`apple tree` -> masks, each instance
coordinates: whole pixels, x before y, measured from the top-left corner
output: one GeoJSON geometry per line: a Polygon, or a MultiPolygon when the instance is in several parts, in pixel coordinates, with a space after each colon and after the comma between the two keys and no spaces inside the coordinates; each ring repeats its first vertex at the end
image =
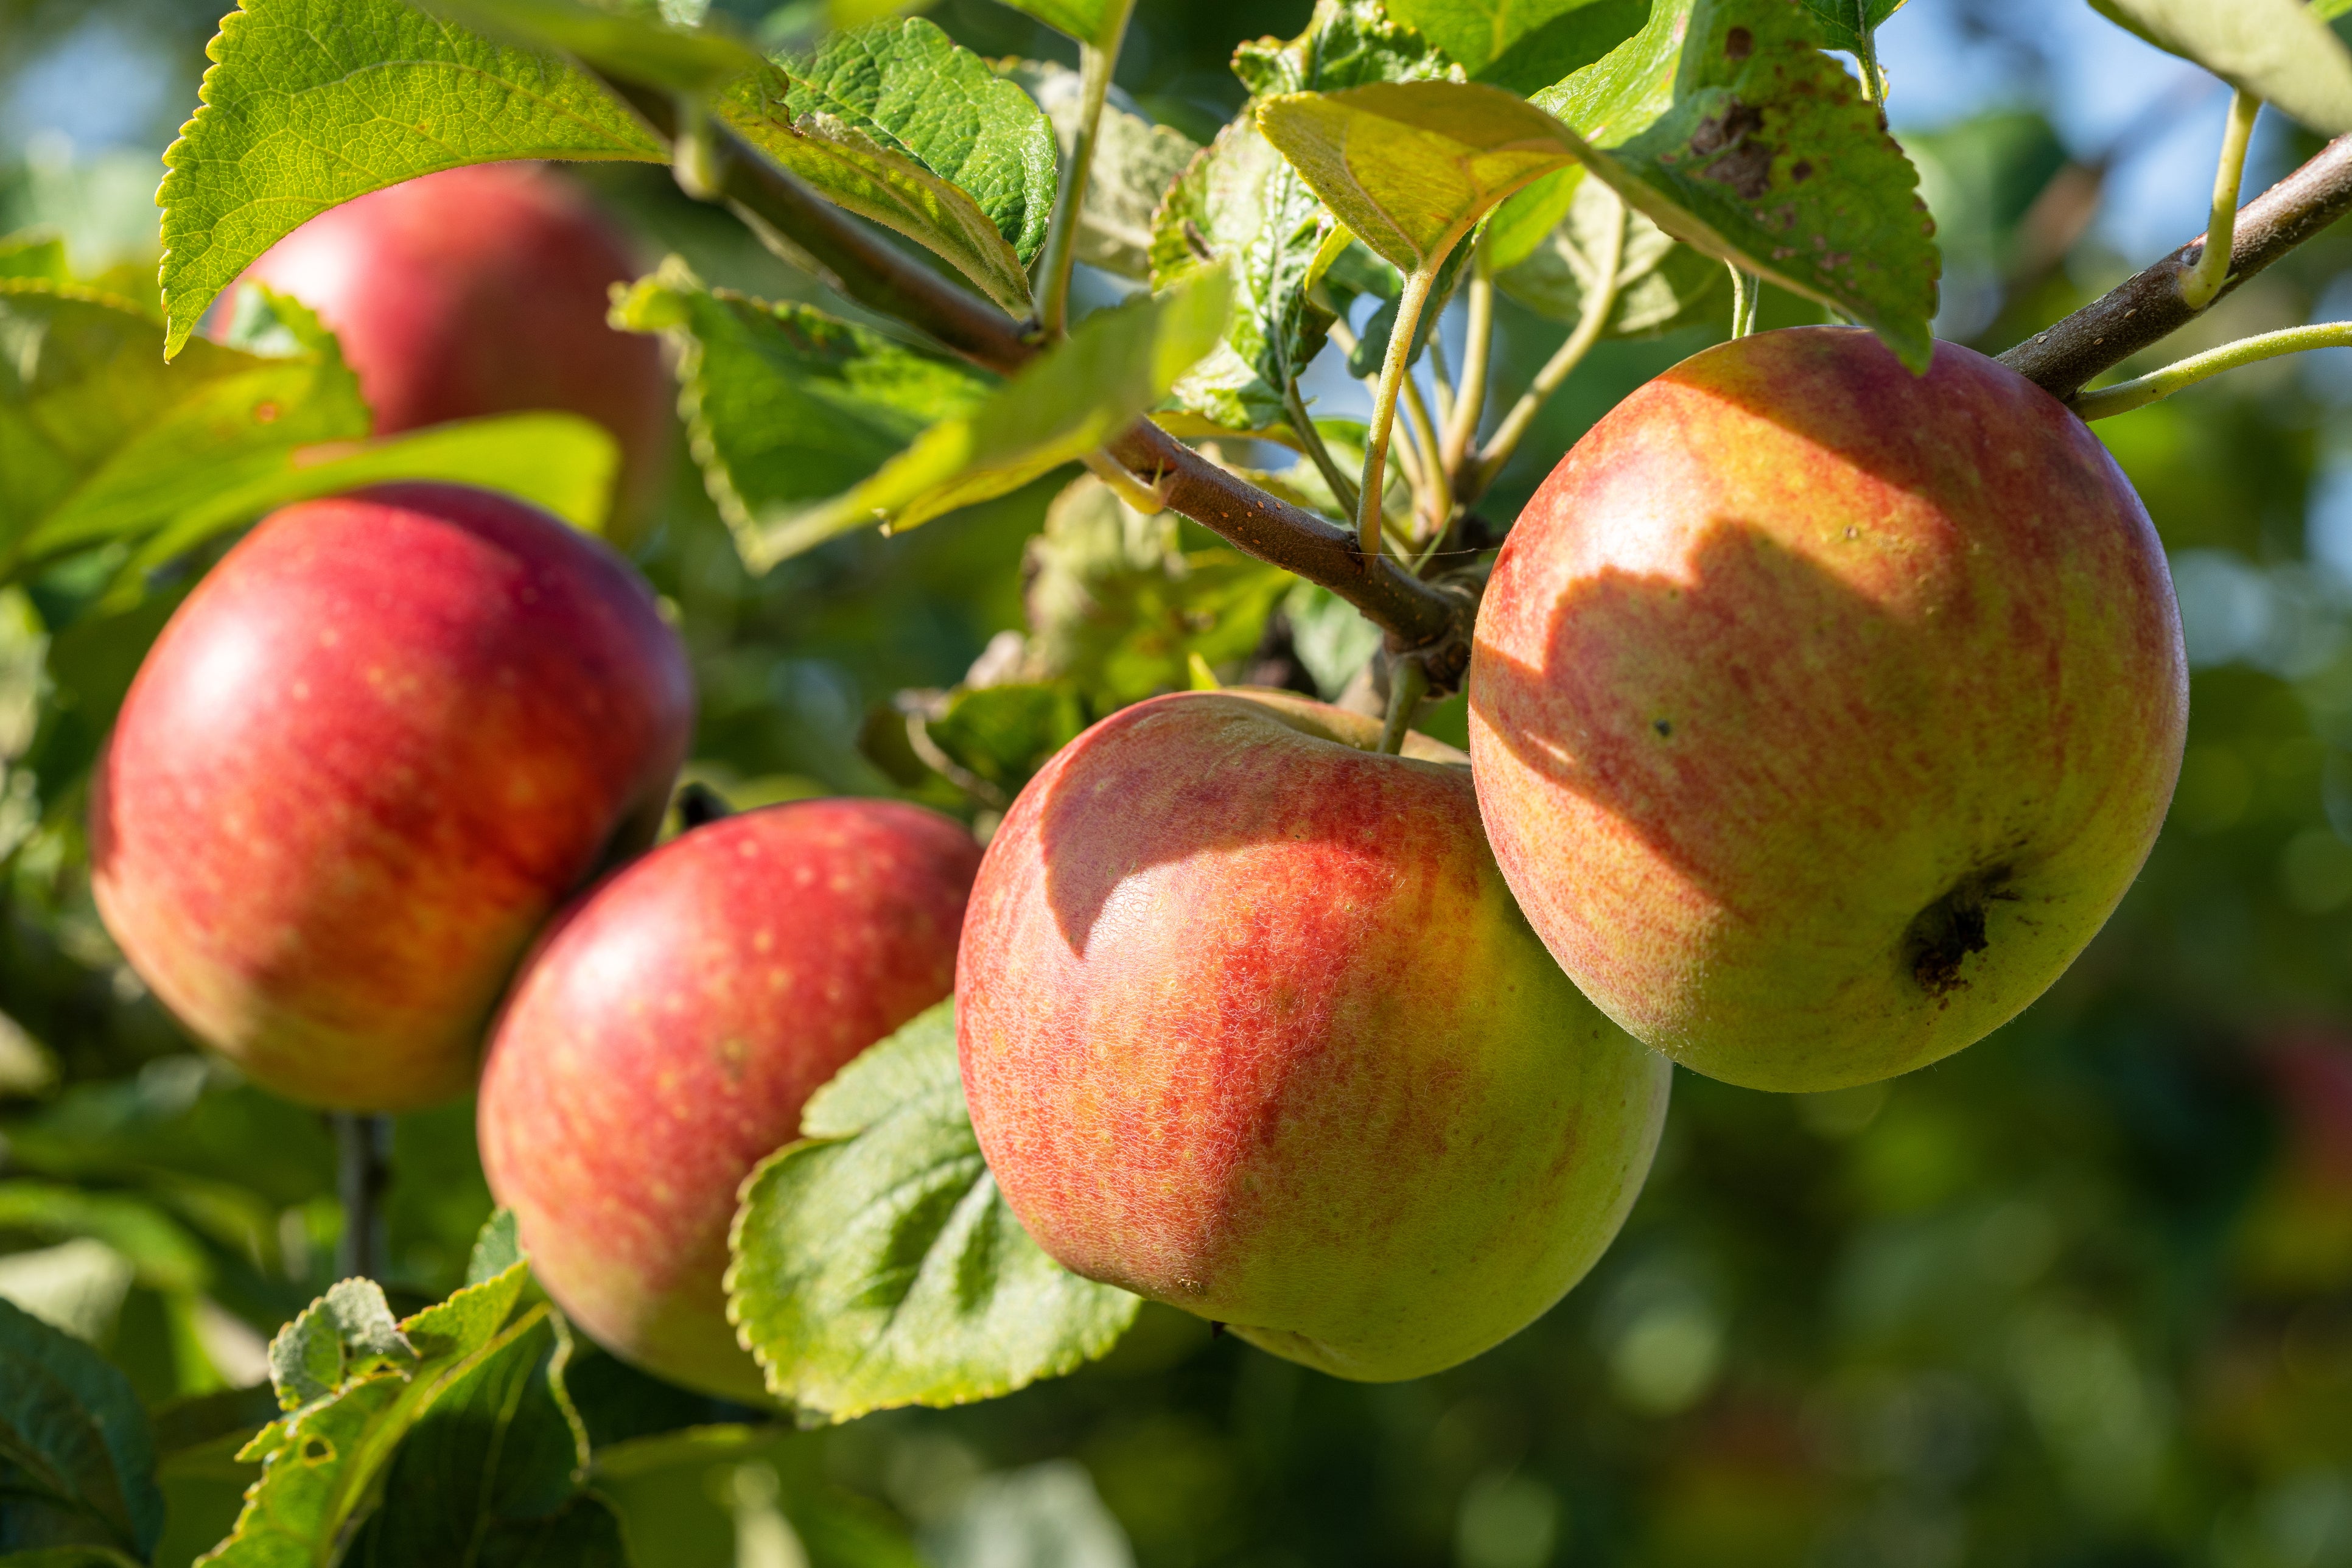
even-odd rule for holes
{"type": "MultiPolygon", "coordinates": [[[[1161,1373],[1206,1336],[1246,1342],[1290,1409],[1307,1375],[1418,1386],[1510,1341],[1597,1266],[1661,1158],[1673,1079],[1719,1131],[1729,1084],[1803,1094],[1823,1138],[1861,1133],[1903,1074],[2007,1025],[2069,970],[2138,877],[2175,794],[2214,814],[2231,765],[2189,728],[2189,669],[2211,665],[2128,472],[2088,428],[2259,360],[2352,342],[2341,323],[2275,327],[2113,379],[2352,212],[2352,64],[2326,1],[2103,2],[2112,19],[2229,85],[2207,232],[1989,354],[1935,338],[1941,267],[1994,241],[1938,227],[1885,111],[1877,0],[1318,0],[1297,37],[1228,40],[1239,108],[1223,126],[1162,124],[1113,84],[1138,15],[1126,0],[1005,0],[1057,58],[986,57],[925,16],[844,4],[751,31],[696,0],[242,0],[210,43],[200,103],[163,160],[160,293],[32,233],[0,241],[0,566],[35,699],[9,766],[13,878],[44,963],[98,952],[116,979],[9,996],[98,1067],[7,1129],[0,1225],[128,1262],[172,1366],[126,1371],[0,1291],[0,1563],[662,1563],[667,1522],[717,1510],[740,1563],[983,1562],[980,1543],[1098,1528],[1094,1492],[1058,1471],[908,1531],[845,1480],[869,1421],[1161,1373]],[[679,242],[642,267],[546,164],[581,164],[679,242]],[[2332,142],[2251,202],[2239,189],[2262,106],[2332,142]],[[654,407],[674,393],[708,530],[665,521],[654,407]],[[805,636],[894,694],[852,716],[822,664],[772,654],[805,636]],[[270,1331],[257,1382],[222,1367],[220,1318],[270,1331]],[[762,728],[828,704],[854,754],[762,728]],[[1545,445],[1565,399],[1606,387],[1574,452],[1545,445]],[[1723,338],[1612,385],[1612,353],[1723,338]],[[995,633],[950,681],[908,647],[995,633]],[[1361,385],[1367,418],[1317,412],[1335,380],[1361,385]]],[[[2340,1049],[2284,1045],[2274,1058],[2328,1148],[2351,1124],[2340,1049]]],[[[2052,1308],[2011,1349],[2042,1368],[2124,1359],[2082,1310],[2052,1308]]],[[[2318,904],[2331,851],[2295,837],[2290,897],[2318,904]]],[[[2341,714],[2322,658],[2293,665],[2311,712],[2341,714]]],[[[1059,1451],[1002,1425],[1003,1453],[1059,1451]]]]}

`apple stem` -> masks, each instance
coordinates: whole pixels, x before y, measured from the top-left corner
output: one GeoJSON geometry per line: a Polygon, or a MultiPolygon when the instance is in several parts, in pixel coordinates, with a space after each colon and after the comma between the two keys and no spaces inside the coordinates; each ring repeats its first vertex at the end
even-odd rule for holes
{"type": "Polygon", "coordinates": [[[1394,661],[1391,666],[1389,703],[1378,750],[1381,754],[1399,755],[1421,701],[1428,689],[1427,672],[1419,659],[1408,657],[1394,661]]]}
{"type": "Polygon", "coordinates": [[[1456,478],[1455,499],[1465,505],[1474,502],[1495,480],[1546,403],[1599,340],[1614,310],[1622,268],[1626,216],[1622,200],[1609,193],[1615,216],[1596,267],[1593,281],[1584,293],[1577,324],[1496,429],[1474,462],[1466,463],[1456,478]]]}
{"type": "MultiPolygon", "coordinates": [[[[1368,571],[1381,554],[1384,468],[1400,389],[1408,380],[1407,368],[1423,310],[1435,281],[1436,266],[1429,264],[1416,268],[1404,280],[1385,354],[1367,436],[1358,511],[1358,549],[1368,571]]],[[[1419,401],[1417,390],[1412,395],[1415,404],[1419,401]]]]}
{"type": "Polygon", "coordinates": [[[1869,0],[1852,0],[1855,14],[1854,27],[1858,47],[1855,52],[1861,84],[1861,94],[1865,100],[1880,107],[1883,114],[1886,95],[1886,83],[1884,69],[1877,58],[1874,46],[1874,29],[1871,22],[1869,0]]]}
{"type": "Polygon", "coordinates": [[[1116,61],[1132,7],[1132,0],[1115,5],[1106,43],[1080,43],[1080,113],[1039,265],[1038,326],[1048,342],[1065,334],[1076,236],[1081,224],[1084,201],[1098,144],[1099,121],[1116,61]]]}
{"type": "Polygon", "coordinates": [[[1404,425],[1409,439],[1393,449],[1402,454],[1409,454],[1413,460],[1404,465],[1413,489],[1416,510],[1433,519],[1442,517],[1444,505],[1445,473],[1434,423],[1412,377],[1408,374],[1401,390],[1404,425]]]}
{"type": "Polygon", "coordinates": [[[2336,346],[2352,346],[2352,322],[2337,321],[2313,324],[2247,337],[2180,361],[2151,374],[2075,396],[2068,405],[2078,416],[2086,421],[2119,415],[2159,400],[2221,372],[2293,353],[2336,346]]]}
{"type": "Polygon", "coordinates": [[[2197,265],[2179,280],[2181,298],[2191,311],[2200,311],[2218,296],[2231,270],[2233,232],[2242,174],[2251,137],[2263,100],[2241,88],[2233,95],[2217,168],[2208,231],[2197,265]]]}
{"type": "Polygon", "coordinates": [[[1476,436],[1476,428],[1482,414],[1494,332],[1495,284],[1489,250],[1482,236],[1475,247],[1467,291],[1465,358],[1461,387],[1444,433],[1440,457],[1448,479],[1459,473],[1476,436]]]}
{"type": "Polygon", "coordinates": [[[1754,331],[1760,298],[1761,279],[1732,264],[1727,263],[1732,280],[1732,313],[1729,335],[1734,341],[1744,337],[1754,331]]]}
{"type": "Polygon", "coordinates": [[[1358,509],[1358,494],[1354,479],[1340,468],[1316,426],[1295,378],[1290,381],[1285,389],[1285,405],[1301,449],[1323,477],[1342,510],[1351,516],[1358,509]]]}
{"type": "Polygon", "coordinates": [[[334,1112],[330,1115],[338,1152],[338,1192],[343,1213],[343,1226],[337,1250],[338,1277],[382,1279],[386,1251],[386,1229],[383,1199],[390,1184],[393,1129],[390,1117],[380,1113],[334,1112]]]}

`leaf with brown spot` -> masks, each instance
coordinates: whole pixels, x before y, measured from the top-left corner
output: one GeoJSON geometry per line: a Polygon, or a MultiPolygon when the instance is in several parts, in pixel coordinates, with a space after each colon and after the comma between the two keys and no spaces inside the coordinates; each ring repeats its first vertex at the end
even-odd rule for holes
{"type": "MultiPolygon", "coordinates": [[[[1582,141],[1581,162],[1667,232],[1706,252],[1828,305],[1872,328],[1915,370],[1924,371],[1930,354],[1939,264],[1930,225],[1920,220],[1916,173],[1844,69],[1820,50],[1820,34],[1801,0],[1698,0],[1691,7],[1667,106],[1643,130],[1605,151],[1582,141]]],[[[1573,79],[1533,100],[1539,107],[1570,117],[1585,85],[1573,79]]],[[[1654,58],[1659,38],[1651,37],[1643,58],[1654,58]]]]}

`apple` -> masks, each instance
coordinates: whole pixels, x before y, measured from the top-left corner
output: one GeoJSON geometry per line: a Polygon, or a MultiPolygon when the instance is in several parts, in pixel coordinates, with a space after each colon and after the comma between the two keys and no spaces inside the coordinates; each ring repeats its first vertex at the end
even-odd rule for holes
{"type": "Polygon", "coordinates": [[[804,1101],[859,1053],[949,994],[961,921],[981,849],[961,826],[920,807],[887,801],[822,800],[768,807],[693,828],[618,873],[568,910],[526,967],[492,1037],[477,1113],[481,1155],[494,1194],[513,1211],[538,1279],[577,1326],[625,1360],[684,1385],[741,1401],[764,1399],[763,1376],[730,1326],[722,1284],[738,1188],[757,1162],[797,1136],[804,1101]]]}
{"type": "Polygon", "coordinates": [[[95,777],[90,817],[93,889],[101,918],[135,971],[191,1031],[276,1092],[320,1106],[372,1110],[410,1110],[464,1094],[472,1085],[480,1035],[516,962],[554,910],[604,865],[652,841],[690,736],[693,700],[687,655],[644,582],[605,544],[519,500],[458,486],[408,484],[293,505],[270,516],[231,551],[175,612],[134,679],[95,777]]]}
{"type": "Polygon", "coordinates": [[[2128,484],[2089,429],[2046,393],[1993,361],[1948,342],[1915,378],[1867,331],[1806,327],[1750,336],[1702,352],[1636,391],[1579,441],[1527,505],[1496,563],[1477,621],[1469,690],[1471,751],[1483,816],[1506,879],[1561,966],[1610,1017],[1682,1065],[1738,1085],[1818,1091],[1884,1079],[1959,1050],[2017,1014],[2053,982],[2103,924],[2138,871],[2166,812],[2182,753],[2188,688],[2179,616],[2159,541],[2128,484]]]}
{"type": "Polygon", "coordinates": [[[1073,1271],[1208,1317],[1264,1349],[1349,1379],[1415,1378],[1472,1357],[1533,1321],[1581,1277],[1612,1238],[1644,1180],[1666,1109],[1670,1068],[1601,1016],[1561,975],[1513,902],[1482,836],[1466,758],[1416,734],[1399,757],[1377,753],[1379,721],[1285,692],[1233,689],[1159,697],[1106,718],[1060,752],[1017,797],[983,858],[957,967],[962,1075],[981,1148],[1012,1209],[1044,1249],[1073,1271]]]}
{"type": "Polygon", "coordinates": [[[624,463],[616,498],[617,537],[650,509],[667,464],[675,391],[654,339],[614,330],[607,323],[610,287],[638,275],[627,244],[569,179],[541,164],[513,163],[467,166],[426,175],[352,199],[310,220],[255,261],[243,277],[298,298],[335,331],[382,435],[474,416],[541,409],[574,412],[605,426],[619,444],[624,463]]]}

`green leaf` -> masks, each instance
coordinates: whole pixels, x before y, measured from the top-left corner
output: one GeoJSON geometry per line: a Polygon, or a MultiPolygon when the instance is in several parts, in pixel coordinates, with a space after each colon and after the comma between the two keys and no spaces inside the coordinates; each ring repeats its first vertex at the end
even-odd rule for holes
{"type": "Polygon", "coordinates": [[[1900,9],[1906,0],[1801,0],[1821,31],[1824,47],[1853,53],[1861,52],[1867,34],[1874,31],[1900,9]]]}
{"type": "Polygon", "coordinates": [[[165,353],[179,354],[210,301],[270,246],[316,214],[360,195],[429,173],[474,163],[528,158],[665,161],[665,153],[635,115],[574,67],[541,53],[493,42],[394,0],[242,0],[210,45],[200,108],[165,154],[166,174],[156,197],[163,209],[163,289],[169,326],[165,353]]]}
{"type": "Polygon", "coordinates": [[[593,1482],[637,1528],[637,1504],[665,1530],[665,1542],[700,1522],[723,1542],[736,1536],[736,1507],[761,1499],[743,1497],[744,1472],[776,1480],[775,1508],[783,1514],[813,1568],[926,1568],[933,1561],[918,1552],[902,1524],[887,1509],[829,1480],[820,1436],[779,1426],[729,1423],[698,1426],[600,1446],[595,1454],[593,1482]]]}
{"type": "Polygon", "coordinates": [[[481,33],[523,46],[562,51],[614,76],[688,93],[705,93],[766,66],[764,58],[720,30],[670,26],[656,14],[622,12],[567,0],[419,0],[426,10],[450,17],[481,33]]]}
{"type": "Polygon", "coordinates": [[[1055,679],[1015,680],[982,687],[955,689],[940,696],[934,709],[918,716],[929,741],[955,765],[994,788],[1006,804],[1053,755],[1085,729],[1089,716],[1071,681],[1055,679]]]}
{"type": "Polygon", "coordinates": [[[1024,557],[1029,664],[1043,674],[1073,683],[1100,714],[1161,691],[1185,689],[1192,657],[1214,666],[1243,658],[1257,645],[1275,602],[1294,580],[1283,571],[1227,548],[1181,552],[1175,513],[1140,513],[1091,474],[1075,480],[1054,502],[1024,557]]]}
{"type": "Polygon", "coordinates": [[[478,1285],[499,1277],[525,1259],[520,1244],[517,1222],[511,1210],[501,1207],[484,1224],[469,1256],[466,1277],[467,1285],[478,1285]]]}
{"type": "Polygon", "coordinates": [[[777,1396],[834,1421],[904,1405],[946,1405],[1000,1395],[1104,1354],[1134,1319],[1139,1299],[1067,1273],[1034,1245],[1000,1196],[971,1131],[958,1065],[952,1003],[940,1004],[860,1057],[808,1102],[800,1141],[765,1160],[747,1181],[731,1240],[730,1311],[777,1396]]]}
{"type": "Polygon", "coordinates": [[[1269,99],[1256,111],[1261,130],[1338,216],[1371,250],[1408,274],[1433,269],[1492,207],[1520,186],[1572,161],[1572,142],[1556,120],[1507,91],[1475,82],[1420,81],[1376,84],[1333,93],[1298,93],[1269,99]]]}
{"type": "Polygon", "coordinates": [[[1052,126],[1031,98],[925,17],[908,17],[833,36],[811,54],[782,62],[790,84],[785,103],[795,123],[808,116],[823,116],[929,171],[973,197],[1025,265],[1042,246],[1056,196],[1056,153],[1052,126]]]}
{"type": "Polygon", "coordinates": [[[1528,34],[1494,60],[1474,73],[1474,78],[1526,95],[1554,85],[1565,78],[1601,60],[1642,29],[1653,12],[1649,0],[1588,0],[1528,34]]]}
{"type": "Polygon", "coordinates": [[[163,329],[129,302],[79,287],[0,280],[0,563],[11,568],[63,547],[163,527],[185,507],[206,504],[218,491],[284,465],[290,448],[321,441],[363,437],[370,420],[354,379],[333,353],[270,359],[199,341],[174,367],[164,365],[163,329]]]}
{"type": "MultiPolygon", "coordinates": [[[[148,571],[257,516],[294,501],[397,480],[448,482],[501,490],[542,508],[584,531],[598,532],[605,522],[619,466],[619,450],[608,429],[581,416],[552,411],[485,416],[363,441],[326,443],[286,451],[278,463],[185,505],[133,558],[131,573],[148,571]]],[[[56,538],[45,529],[35,543],[48,546],[56,538]]]]}
{"type": "Polygon", "coordinates": [[[814,503],[850,489],[875,473],[930,426],[974,413],[999,382],[961,362],[926,353],[797,303],[772,305],[727,290],[708,290],[674,258],[656,275],[635,285],[615,312],[630,331],[667,332],[681,353],[682,403],[693,451],[704,470],[709,489],[749,560],[774,560],[768,539],[814,503]]]}
{"type": "Polygon", "coordinates": [[[71,283],[63,237],[48,230],[34,230],[0,238],[0,279],[18,279],[58,284],[71,283]]]}
{"type": "Polygon", "coordinates": [[[1562,117],[1565,138],[1585,165],[1665,231],[1707,253],[1826,304],[1873,328],[1915,371],[1927,364],[1938,262],[1915,172],[1843,68],[1820,52],[1809,13],[1790,0],[1695,0],[1684,26],[1680,0],[1661,0],[1649,26],[1594,68],[1536,97],[1536,105],[1562,117]],[[1656,111],[1662,66],[1677,52],[1667,105],[1638,131],[1627,130],[1656,111]]]}
{"type": "Polygon", "coordinates": [[[1381,647],[1382,633],[1352,605],[1328,588],[1302,581],[1290,589],[1282,605],[1290,627],[1293,650],[1326,700],[1336,699],[1381,647]]]}
{"type": "Polygon", "coordinates": [[[1612,148],[1645,130],[1674,106],[1675,79],[1696,0],[1652,0],[1647,20],[1638,30],[1597,60],[1576,70],[1533,96],[1533,100],[1596,148],[1612,148]]]}
{"type": "Polygon", "coordinates": [[[2292,0],[2091,0],[2098,12],[2158,47],[2204,67],[2239,89],[2256,96],[2325,135],[2352,132],[2352,54],[2314,8],[2292,0]]]}
{"type": "Polygon", "coordinates": [[[1577,12],[1595,9],[1595,0],[1389,0],[1388,10],[1400,21],[1422,33],[1475,76],[1480,75],[1535,33],[1577,12]]]}
{"type": "Polygon", "coordinates": [[[603,1500],[577,1490],[589,1457],[587,1438],[562,1394],[562,1363],[570,1346],[551,1316],[542,1313],[454,1375],[402,1441],[386,1477],[383,1499],[341,1561],[354,1568],[506,1568],[534,1563],[551,1568],[626,1568],[618,1521],[603,1500]]]}
{"type": "Polygon", "coordinates": [[[891,228],[941,255],[1007,310],[1021,315],[1030,307],[1025,265],[1043,243],[1056,193],[1055,149],[1051,126],[1030,97],[928,20],[891,20],[831,37],[811,55],[783,59],[776,70],[740,81],[720,99],[719,110],[733,127],[837,205],[891,228]]]}
{"type": "Polygon", "coordinates": [[[199,340],[166,366],[162,326],[127,302],[76,287],[0,280],[0,574],[14,574],[87,545],[120,542],[142,545],[127,570],[134,589],[144,571],[286,502],[394,479],[440,479],[506,489],[588,529],[602,525],[618,462],[617,447],[604,428],[572,414],[535,413],[452,424],[371,441],[367,408],[332,340],[298,305],[279,296],[258,342],[284,341],[294,352],[262,355],[199,340]]]}
{"type": "Polygon", "coordinates": [[[115,1548],[142,1561],[151,1553],[163,1525],[163,1501],[153,1479],[154,1456],[149,1422],[125,1378],[89,1347],[0,1300],[0,1551],[83,1546],[115,1548]]]}
{"type": "Polygon", "coordinates": [[[278,1332],[269,1345],[270,1373],[282,1409],[292,1410],[331,1394],[348,1381],[387,1366],[412,1366],[418,1357],[390,1310],[381,1287],[371,1279],[355,1279],[340,1281],[278,1332]]]}
{"type": "Polygon", "coordinates": [[[1521,262],[1497,274],[1496,285],[1524,306],[1553,320],[1572,323],[1581,319],[1586,293],[1598,280],[1598,257],[1605,247],[1611,225],[1623,226],[1615,297],[1604,332],[1612,337],[1653,336],[1706,320],[1727,277],[1722,263],[1675,241],[1641,213],[1629,209],[1597,182],[1579,182],[1571,209],[1557,228],[1521,262]]]}
{"type": "Polygon", "coordinates": [[[1373,83],[1462,77],[1461,68],[1410,26],[1403,25],[1376,0],[1318,0],[1307,30],[1286,43],[1265,38],[1238,46],[1232,68],[1255,97],[1307,91],[1336,91],[1373,83]]]}
{"type": "Polygon", "coordinates": [[[901,531],[958,508],[998,496],[1093,451],[1166,396],[1177,378],[1216,345],[1228,317],[1230,291],[1223,269],[1212,269],[1161,295],[1097,311],[1082,320],[1066,339],[1034,362],[966,416],[937,423],[869,479],[829,501],[761,526],[745,552],[756,570],[873,521],[901,531]]]}
{"type": "Polygon", "coordinates": [[[1105,49],[1114,47],[1123,31],[1134,0],[1006,0],[1010,5],[1082,42],[1105,49]]]}
{"type": "Polygon", "coordinates": [[[229,1537],[198,1561],[226,1568],[323,1568],[335,1562],[346,1530],[374,1500],[403,1439],[476,1363],[539,1326],[548,1310],[540,1306],[508,1324],[528,1279],[528,1265],[518,1263],[488,1279],[465,1287],[443,1302],[394,1324],[373,1281],[345,1280],[281,1331],[270,1351],[281,1400],[297,1395],[304,1401],[261,1431],[236,1457],[262,1466],[229,1537]]]}
{"type": "MultiPolygon", "coordinates": [[[[1200,151],[1200,145],[1171,126],[1156,124],[1112,102],[1100,108],[1095,154],[1081,209],[1076,248],[1077,260],[1139,281],[1150,279],[1154,216],[1184,168],[1200,151]]],[[[1080,74],[1053,62],[1018,60],[1000,63],[996,68],[1022,86],[1048,115],[1065,159],[1070,157],[1083,110],[1080,74]]]]}
{"type": "Polygon", "coordinates": [[[1307,291],[1326,218],[1322,202],[1246,119],[1226,126],[1208,150],[1190,162],[1157,214],[1150,258],[1152,286],[1173,289],[1213,268],[1223,268],[1234,281],[1234,307],[1225,332],[1208,356],[1178,381],[1172,391],[1176,405],[1226,429],[1247,434],[1285,424],[1289,417],[1285,394],[1323,346],[1334,316],[1310,301],[1307,291]]]}
{"type": "Polygon", "coordinates": [[[212,1265],[203,1247],[184,1225],[144,1198],[127,1193],[96,1191],[47,1181],[0,1181],[0,1231],[26,1232],[50,1239],[85,1237],[104,1243],[131,1265],[140,1284],[165,1292],[200,1290],[211,1283],[212,1265]]]}
{"type": "MultiPolygon", "coordinates": [[[[1232,277],[1235,305],[1223,342],[1174,387],[1176,407],[1233,433],[1271,433],[1287,426],[1286,391],[1322,348],[1334,316],[1308,297],[1319,271],[1341,247],[1322,201],[1262,134],[1246,112],[1185,167],[1154,219],[1150,253],[1152,286],[1165,290],[1220,264],[1232,277]]],[[[1336,89],[1379,81],[1418,79],[1459,72],[1423,39],[1366,0],[1321,0],[1306,32],[1285,44],[1267,40],[1242,46],[1234,58],[1236,74],[1258,94],[1336,89]]]]}

